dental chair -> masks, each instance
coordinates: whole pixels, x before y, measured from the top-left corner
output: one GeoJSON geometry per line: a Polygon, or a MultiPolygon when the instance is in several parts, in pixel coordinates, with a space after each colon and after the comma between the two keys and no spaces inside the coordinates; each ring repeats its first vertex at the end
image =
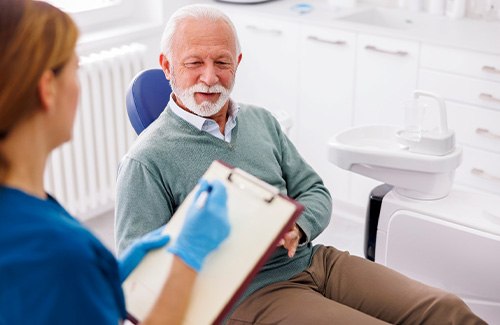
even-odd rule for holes
{"type": "Polygon", "coordinates": [[[169,83],[164,74],[163,70],[159,69],[149,69],[139,72],[133,79],[127,91],[126,98],[126,106],[129,119],[134,129],[138,135],[152,122],[159,116],[166,106],[170,98],[171,88],[169,83]]]}
{"type": "MultiPolygon", "coordinates": [[[[169,83],[164,74],[163,70],[159,69],[149,69],[139,72],[133,79],[126,93],[126,106],[129,119],[134,129],[138,135],[154,121],[159,116],[166,106],[169,100],[172,91],[169,83]]],[[[293,123],[290,114],[282,109],[277,111],[270,111],[278,121],[284,132],[288,135],[293,123]]]]}
{"type": "Polygon", "coordinates": [[[500,324],[500,206],[496,195],[454,183],[454,174],[462,159],[462,148],[456,145],[454,131],[447,125],[445,101],[437,95],[421,90],[415,90],[412,102],[406,116],[404,127],[385,125],[369,125],[355,126],[337,133],[329,141],[329,160],[339,167],[384,183],[370,192],[365,231],[365,256],[369,259],[429,285],[455,293],[465,301],[474,312],[489,324],[500,324]],[[439,116],[432,127],[424,123],[424,111],[435,109],[439,116]],[[423,96],[427,101],[420,101],[423,96]]]}

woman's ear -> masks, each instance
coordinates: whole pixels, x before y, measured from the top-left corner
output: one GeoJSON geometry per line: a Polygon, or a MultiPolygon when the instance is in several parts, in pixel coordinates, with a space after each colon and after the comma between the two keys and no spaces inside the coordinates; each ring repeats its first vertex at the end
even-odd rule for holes
{"type": "Polygon", "coordinates": [[[46,70],[40,78],[38,85],[38,93],[42,109],[47,111],[51,109],[54,105],[56,88],[55,81],[55,77],[54,73],[50,70],[46,70]]]}

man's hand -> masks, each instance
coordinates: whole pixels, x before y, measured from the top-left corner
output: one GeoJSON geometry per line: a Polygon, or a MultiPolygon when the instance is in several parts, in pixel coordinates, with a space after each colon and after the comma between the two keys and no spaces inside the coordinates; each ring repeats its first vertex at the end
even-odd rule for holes
{"type": "Polygon", "coordinates": [[[288,251],[288,255],[290,258],[294,256],[301,238],[303,233],[297,225],[298,224],[294,224],[290,231],[286,233],[279,243],[278,246],[284,246],[288,251]]]}

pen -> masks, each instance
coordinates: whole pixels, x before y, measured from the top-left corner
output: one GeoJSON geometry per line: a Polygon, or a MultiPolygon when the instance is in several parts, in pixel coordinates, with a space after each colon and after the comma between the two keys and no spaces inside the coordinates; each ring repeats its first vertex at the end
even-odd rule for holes
{"type": "Polygon", "coordinates": [[[204,206],[207,199],[208,195],[212,189],[212,188],[210,185],[207,189],[200,193],[200,194],[196,200],[195,205],[198,209],[200,209],[204,206]]]}

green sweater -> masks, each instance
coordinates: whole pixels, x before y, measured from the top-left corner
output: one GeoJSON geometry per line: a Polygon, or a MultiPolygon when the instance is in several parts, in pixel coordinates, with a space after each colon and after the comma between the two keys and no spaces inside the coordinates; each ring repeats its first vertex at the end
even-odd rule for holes
{"type": "Polygon", "coordinates": [[[293,198],[304,205],[305,209],[297,222],[307,237],[305,245],[300,245],[293,259],[288,257],[286,248],[279,247],[263,267],[244,294],[242,299],[263,286],[288,279],[301,272],[309,266],[314,249],[310,242],[319,235],[329,223],[331,212],[331,198],[321,179],[301,157],[294,146],[282,131],[278,122],[267,110],[241,104],[230,144],[198,129],[172,112],[169,106],[139,137],[122,161],[119,169],[117,182],[116,223],[116,237],[118,250],[122,251],[135,239],[167,223],[173,214],[214,160],[221,160],[231,165],[242,169],[278,188],[283,193],[293,198]]]}

